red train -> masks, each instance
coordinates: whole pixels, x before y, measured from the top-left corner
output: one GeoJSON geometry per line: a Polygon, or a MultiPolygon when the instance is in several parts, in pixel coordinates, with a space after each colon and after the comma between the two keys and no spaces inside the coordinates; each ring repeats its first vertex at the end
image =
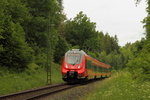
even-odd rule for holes
{"type": "Polygon", "coordinates": [[[62,77],[64,81],[68,81],[68,82],[73,80],[86,79],[96,78],[101,77],[107,77],[111,76],[111,68],[113,68],[109,65],[103,63],[93,58],[88,55],[83,51],[78,49],[72,49],[65,53],[65,54],[62,64],[62,77]]]}

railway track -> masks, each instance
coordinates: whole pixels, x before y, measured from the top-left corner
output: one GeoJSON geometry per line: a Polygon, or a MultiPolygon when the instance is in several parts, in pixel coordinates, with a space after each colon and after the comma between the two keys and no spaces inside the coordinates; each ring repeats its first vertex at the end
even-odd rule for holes
{"type": "Polygon", "coordinates": [[[58,85],[54,85],[46,86],[41,88],[29,90],[25,91],[12,94],[1,96],[0,95],[0,100],[35,100],[43,97],[49,95],[63,91],[77,86],[77,85],[60,84],[56,84],[58,85]]]}

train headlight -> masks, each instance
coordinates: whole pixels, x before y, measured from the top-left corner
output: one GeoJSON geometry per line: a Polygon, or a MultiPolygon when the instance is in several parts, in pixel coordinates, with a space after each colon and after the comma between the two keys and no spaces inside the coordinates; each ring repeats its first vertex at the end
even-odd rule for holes
{"type": "Polygon", "coordinates": [[[78,65],[78,69],[79,68],[82,66],[78,65]]]}
{"type": "Polygon", "coordinates": [[[67,63],[65,67],[68,68],[68,67],[67,63]]]}

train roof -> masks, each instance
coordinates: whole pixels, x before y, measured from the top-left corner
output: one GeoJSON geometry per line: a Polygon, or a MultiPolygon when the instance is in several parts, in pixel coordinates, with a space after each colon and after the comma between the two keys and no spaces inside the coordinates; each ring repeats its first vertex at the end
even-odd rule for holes
{"type": "Polygon", "coordinates": [[[87,55],[83,50],[77,49],[73,49],[66,52],[67,53],[81,53],[82,54],[87,55]]]}
{"type": "Polygon", "coordinates": [[[93,61],[91,62],[97,66],[99,66],[105,68],[109,68],[113,67],[109,65],[101,62],[94,58],[86,54],[83,50],[77,49],[74,49],[67,51],[66,54],[71,53],[79,53],[85,55],[88,60],[93,61]]]}

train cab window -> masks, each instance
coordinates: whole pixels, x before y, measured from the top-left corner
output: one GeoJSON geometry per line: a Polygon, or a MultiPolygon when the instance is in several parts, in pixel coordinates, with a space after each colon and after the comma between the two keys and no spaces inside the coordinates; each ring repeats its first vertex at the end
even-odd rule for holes
{"type": "Polygon", "coordinates": [[[68,53],[66,56],[66,62],[69,64],[80,64],[82,60],[82,54],[78,53],[68,53]]]}

